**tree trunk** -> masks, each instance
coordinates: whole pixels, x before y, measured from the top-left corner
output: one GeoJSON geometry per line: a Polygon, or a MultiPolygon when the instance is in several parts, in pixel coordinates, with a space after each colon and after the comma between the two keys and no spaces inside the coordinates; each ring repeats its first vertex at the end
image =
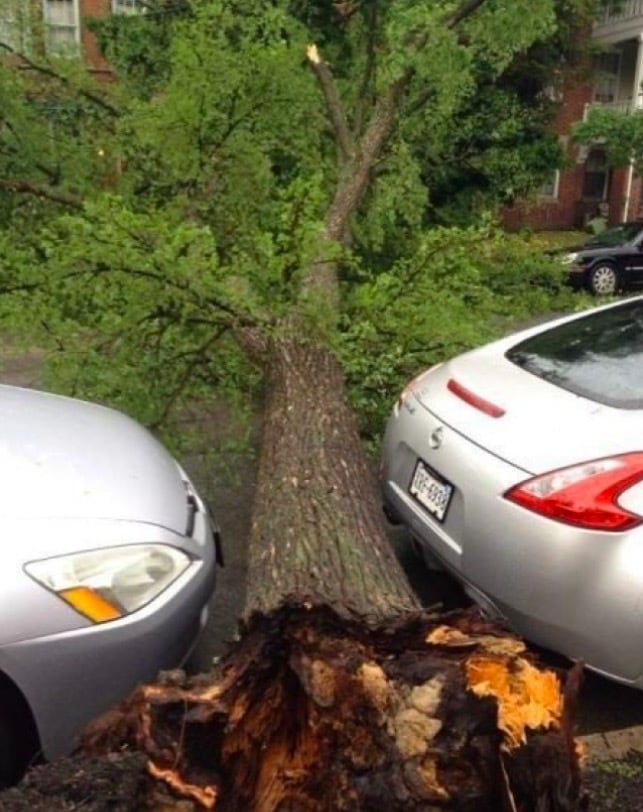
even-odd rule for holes
{"type": "Polygon", "coordinates": [[[340,614],[351,615],[373,623],[420,609],[387,539],[381,509],[374,487],[374,476],[363,450],[353,415],[346,401],[342,369],[330,351],[310,341],[291,336],[274,340],[266,380],[263,432],[249,550],[249,575],[246,613],[272,611],[285,598],[314,604],[328,603],[340,614]]]}

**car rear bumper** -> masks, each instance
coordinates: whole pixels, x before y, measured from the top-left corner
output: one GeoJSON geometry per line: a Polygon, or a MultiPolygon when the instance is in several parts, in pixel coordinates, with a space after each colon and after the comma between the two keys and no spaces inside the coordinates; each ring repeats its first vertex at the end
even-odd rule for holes
{"type": "Polygon", "coordinates": [[[627,534],[589,532],[547,519],[506,500],[503,495],[509,487],[529,477],[529,473],[484,450],[450,427],[427,410],[413,404],[413,411],[403,406],[388,421],[383,447],[382,488],[384,504],[409,527],[414,537],[451,570],[487,610],[501,615],[516,632],[532,641],[574,659],[583,659],[589,667],[620,681],[643,686],[643,532],[640,528],[627,534]],[[454,486],[454,492],[445,520],[439,523],[409,494],[409,485],[418,456],[454,486]],[[431,448],[430,437],[440,426],[442,430],[440,448],[431,448]]]}
{"type": "Polygon", "coordinates": [[[7,674],[21,690],[34,716],[44,757],[49,759],[65,755],[73,749],[78,735],[89,721],[128,695],[137,684],[154,679],[160,669],[179,666],[187,658],[207,618],[208,605],[215,583],[215,550],[211,538],[200,559],[193,561],[190,567],[156,599],[130,616],[114,621],[5,645],[0,648],[0,670],[7,674]]]}

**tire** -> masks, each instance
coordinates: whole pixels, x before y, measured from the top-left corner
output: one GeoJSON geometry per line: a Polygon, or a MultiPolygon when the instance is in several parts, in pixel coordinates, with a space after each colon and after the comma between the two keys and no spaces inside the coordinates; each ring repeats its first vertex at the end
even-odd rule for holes
{"type": "Polygon", "coordinates": [[[34,719],[23,697],[15,686],[0,671],[0,788],[11,786],[20,780],[29,765],[40,763],[40,744],[34,719]]]}
{"type": "Polygon", "coordinates": [[[588,286],[590,291],[596,295],[612,295],[617,292],[619,285],[619,281],[618,274],[614,266],[608,263],[601,263],[596,266],[590,271],[588,279],[588,286]]]}
{"type": "Polygon", "coordinates": [[[17,739],[13,725],[9,717],[0,710],[0,788],[5,788],[10,786],[16,782],[21,776],[23,766],[20,762],[20,758],[18,754],[17,739]]]}

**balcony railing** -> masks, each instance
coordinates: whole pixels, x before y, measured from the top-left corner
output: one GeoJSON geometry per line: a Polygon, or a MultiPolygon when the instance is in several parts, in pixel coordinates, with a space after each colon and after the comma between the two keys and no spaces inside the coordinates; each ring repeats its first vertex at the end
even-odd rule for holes
{"type": "Polygon", "coordinates": [[[639,94],[633,109],[631,99],[623,99],[611,102],[604,102],[594,101],[585,104],[583,114],[583,121],[587,120],[587,117],[590,111],[597,108],[613,110],[627,115],[635,110],[638,112],[643,108],[643,94],[639,94]]]}
{"type": "Polygon", "coordinates": [[[602,23],[606,23],[618,20],[623,20],[643,16],[643,0],[625,0],[622,2],[609,3],[603,15],[602,23]]]}

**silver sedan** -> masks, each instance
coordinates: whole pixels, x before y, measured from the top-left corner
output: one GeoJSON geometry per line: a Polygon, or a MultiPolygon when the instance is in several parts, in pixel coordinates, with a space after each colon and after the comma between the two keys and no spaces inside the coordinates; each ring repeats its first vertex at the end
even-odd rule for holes
{"type": "Polygon", "coordinates": [[[643,298],[637,297],[537,326],[469,352],[423,372],[401,393],[388,422],[383,443],[381,477],[385,509],[390,518],[407,526],[431,566],[445,566],[488,613],[501,619],[525,638],[574,659],[583,659],[589,667],[609,678],[643,689],[643,298]]]}
{"type": "Polygon", "coordinates": [[[35,751],[49,758],[69,753],[82,726],[128,693],[139,681],[152,680],[160,669],[178,665],[186,657],[207,617],[207,606],[214,586],[217,532],[206,507],[182,468],[143,427],[119,412],[82,401],[14,387],[0,386],[0,651],[0,785],[14,780],[35,751]]]}

